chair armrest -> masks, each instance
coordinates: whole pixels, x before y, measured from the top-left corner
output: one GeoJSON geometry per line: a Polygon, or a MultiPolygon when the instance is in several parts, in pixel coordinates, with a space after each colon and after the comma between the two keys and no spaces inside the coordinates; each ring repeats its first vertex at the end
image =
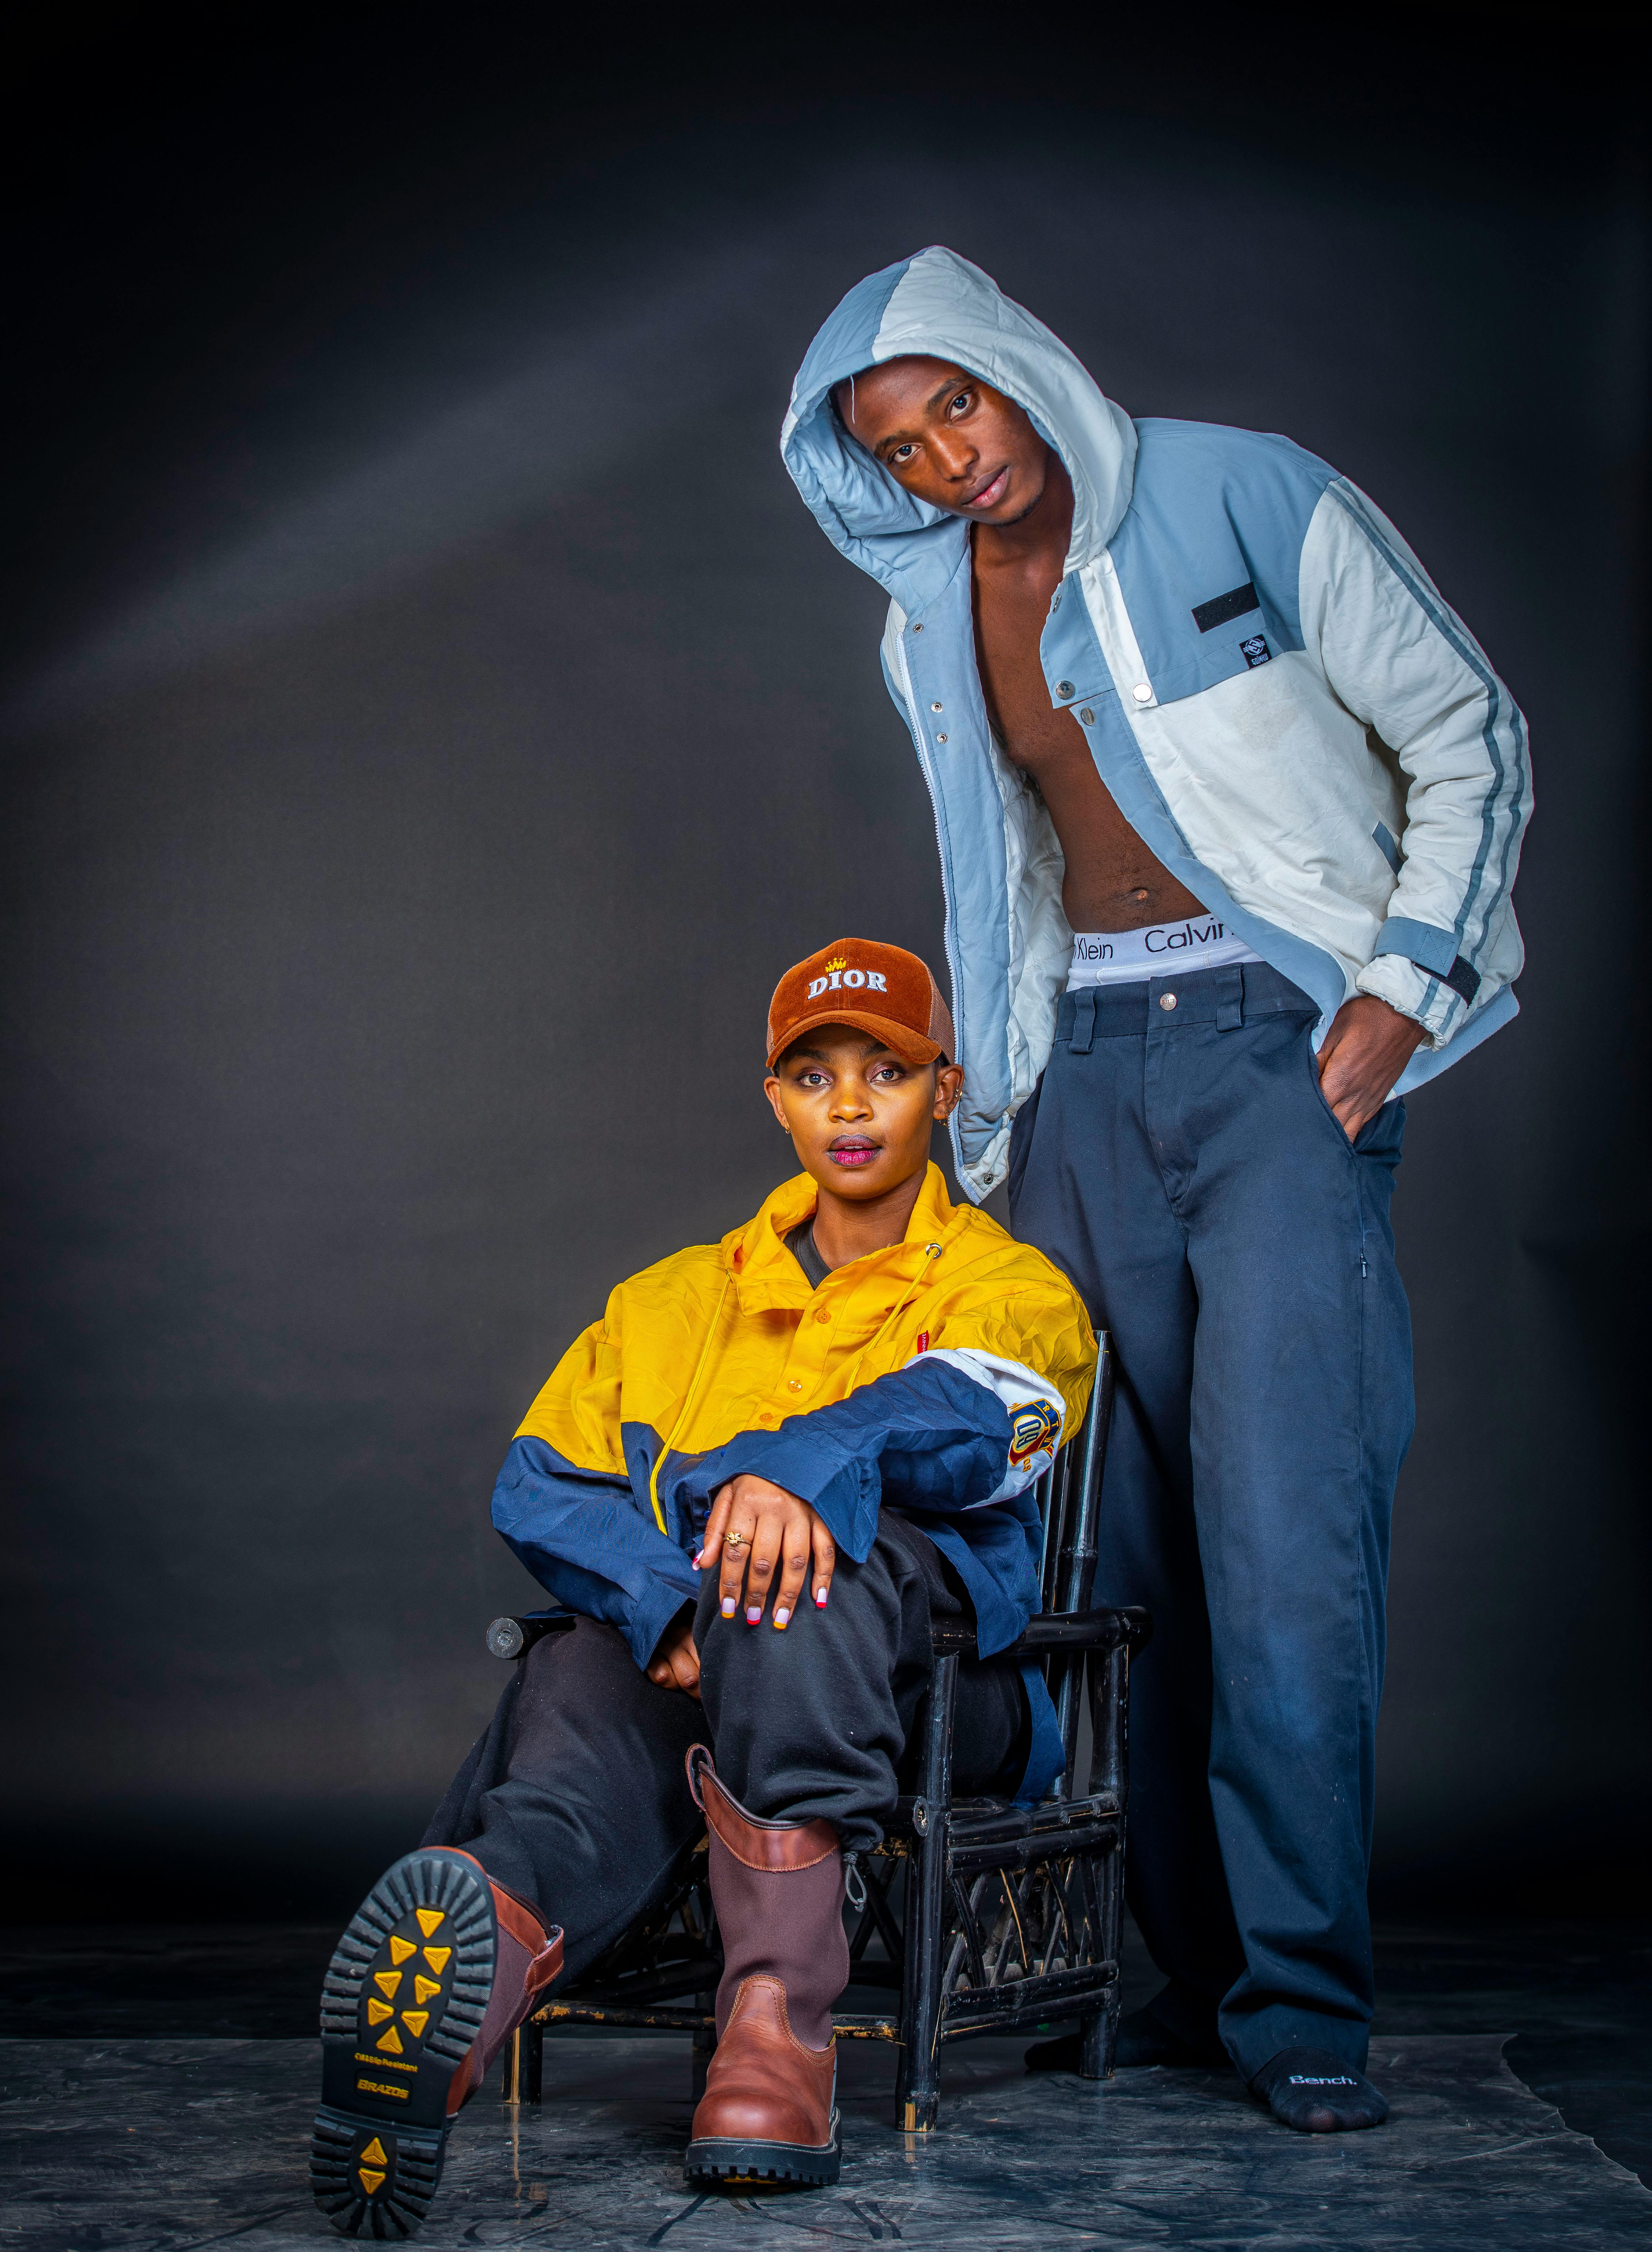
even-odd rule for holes
{"type": "Polygon", "coordinates": [[[492,1621],[486,1632],[486,1646],[491,1654],[502,1659],[516,1660],[545,1635],[567,1631],[575,1625],[577,1615],[563,1609],[552,1609],[517,1616],[503,1616],[492,1621]]]}
{"type": "MultiPolygon", "coordinates": [[[[1140,1607],[1114,1608],[1102,1607],[1079,1613],[1039,1615],[1031,1619],[1023,1635],[1007,1649],[994,1653],[995,1658],[1011,1659],[1042,1656],[1053,1651],[1106,1651],[1126,1645],[1133,1652],[1142,1647],[1152,1635],[1150,1614],[1140,1607]]],[[[932,1641],[935,1655],[977,1656],[975,1629],[961,1622],[941,1620],[932,1623],[932,1641]]]]}

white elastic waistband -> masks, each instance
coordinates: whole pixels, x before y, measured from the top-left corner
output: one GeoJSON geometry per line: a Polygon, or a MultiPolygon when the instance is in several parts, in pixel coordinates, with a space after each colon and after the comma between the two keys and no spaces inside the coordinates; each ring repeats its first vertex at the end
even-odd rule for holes
{"type": "Polygon", "coordinates": [[[1067,990],[1140,981],[1175,972],[1259,963],[1263,959],[1239,937],[1228,934],[1220,919],[1209,915],[1166,925],[1153,925],[1119,933],[1074,933],[1067,990]]]}

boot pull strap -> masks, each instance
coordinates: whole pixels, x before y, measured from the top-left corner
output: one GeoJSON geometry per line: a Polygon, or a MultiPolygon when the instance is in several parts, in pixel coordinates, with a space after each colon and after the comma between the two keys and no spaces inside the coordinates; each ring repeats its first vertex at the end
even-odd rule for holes
{"type": "Polygon", "coordinates": [[[688,1751],[685,1762],[689,1790],[695,1804],[703,1813],[706,1811],[700,1782],[699,1769],[702,1761],[710,1767],[712,1755],[705,1744],[697,1743],[691,1746],[688,1751]]]}
{"type": "Polygon", "coordinates": [[[690,1747],[685,1761],[690,1790],[710,1829],[725,1849],[746,1866],[776,1873],[787,1873],[818,1865],[839,1852],[837,1830],[823,1818],[793,1823],[754,1816],[732,1796],[718,1776],[710,1750],[701,1743],[690,1747]]]}

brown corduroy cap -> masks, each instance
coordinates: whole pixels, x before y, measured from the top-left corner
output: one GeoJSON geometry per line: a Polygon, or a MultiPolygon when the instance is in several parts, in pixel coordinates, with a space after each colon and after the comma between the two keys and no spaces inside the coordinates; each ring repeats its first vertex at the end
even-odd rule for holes
{"type": "Polygon", "coordinates": [[[920,958],[900,948],[850,937],[838,940],[788,970],[776,987],[768,1012],[767,1055],[769,1066],[802,1035],[818,1026],[847,1025],[873,1034],[906,1061],[920,1065],[954,1055],[955,1036],[947,1006],[930,970],[920,958]]]}

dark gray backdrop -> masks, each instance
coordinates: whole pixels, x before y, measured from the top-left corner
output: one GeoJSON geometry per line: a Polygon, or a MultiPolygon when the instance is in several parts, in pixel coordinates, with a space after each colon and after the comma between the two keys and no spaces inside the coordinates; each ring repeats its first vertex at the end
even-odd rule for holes
{"type": "Polygon", "coordinates": [[[127,219],[114,166],[61,226],[33,392],[11,429],[24,534],[11,560],[4,892],[10,1203],[9,1803],[54,1857],[49,1888],[20,1863],[23,1915],[332,1905],[416,1828],[502,1683],[481,1629],[535,1591],[488,1527],[490,1480],[525,1402],[616,1278],[745,1218],[786,1157],[759,1091],[763,1006],[781,966],[840,932],[877,934],[940,957],[940,892],[923,786],[877,666],[880,599],[824,542],[782,474],[774,442],[792,371],[816,324],[860,274],[934,240],[964,251],[1055,327],[1128,410],[1281,429],[1340,466],[1394,517],[1529,712],[1540,803],[1517,897],[1531,955],[1518,1024],[1413,1103],[1396,1218],[1415,1314],[1420,1421],[1397,1515],[1378,1860],[1387,1898],[1600,1901],[1628,1887],[1649,1776],[1648,1547],[1639,1498],[1640,1262],[1647,1243],[1642,721],[1632,660],[1641,451],[1640,208],[1632,175],[1584,147],[1544,170],[1488,133],[1467,155],[1198,105],[1145,116],[1120,101],[996,113],[990,132],[897,101],[587,118],[577,136],[516,115],[507,136],[377,135],[358,163],[302,149],[238,168],[228,131],[127,219]]]}

